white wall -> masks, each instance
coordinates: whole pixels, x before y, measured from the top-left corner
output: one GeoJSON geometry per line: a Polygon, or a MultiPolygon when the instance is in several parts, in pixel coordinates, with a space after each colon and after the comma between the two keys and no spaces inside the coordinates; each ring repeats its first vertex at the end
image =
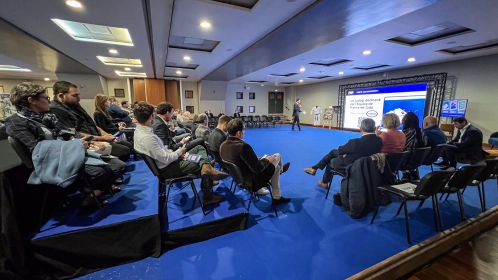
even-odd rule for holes
{"type": "Polygon", "coordinates": [[[238,84],[228,84],[226,93],[225,104],[226,114],[232,116],[237,106],[243,106],[243,113],[240,115],[268,115],[268,93],[276,90],[280,92],[284,92],[284,114],[286,114],[287,110],[285,106],[289,106],[289,97],[284,87],[264,86],[263,87],[258,84],[251,84],[249,89],[245,90],[244,85],[238,84]],[[236,99],[236,92],[243,92],[243,99],[236,99]],[[249,99],[249,92],[255,92],[255,99],[249,99]],[[255,113],[249,113],[249,106],[255,106],[255,113]]]}
{"type": "Polygon", "coordinates": [[[181,81],[181,99],[182,107],[181,109],[185,111],[186,110],[186,106],[194,106],[194,114],[198,114],[200,112],[199,109],[199,97],[197,83],[195,82],[185,82],[181,81]],[[188,98],[190,99],[185,98],[185,90],[189,90],[193,91],[193,97],[192,99],[188,98]]]}
{"type": "MultiPolygon", "coordinates": [[[[469,99],[468,109],[466,117],[471,123],[480,128],[484,135],[484,139],[485,143],[492,132],[498,131],[498,113],[496,109],[498,102],[498,55],[481,57],[469,59],[403,69],[394,71],[388,73],[388,78],[398,78],[432,73],[445,72],[450,76],[455,76],[457,79],[455,99],[469,99]]],[[[302,99],[303,106],[307,110],[316,104],[337,105],[339,85],[361,82],[385,79],[382,72],[374,74],[308,85],[297,86],[297,97],[302,99]]],[[[308,114],[301,117],[303,123],[312,124],[312,117],[308,114]]]]}
{"type": "Polygon", "coordinates": [[[120,101],[119,102],[126,100],[133,104],[132,99],[130,95],[129,87],[128,84],[127,79],[107,79],[107,85],[109,96],[115,96],[114,89],[124,89],[125,93],[125,97],[118,97],[116,98],[120,101]]]}

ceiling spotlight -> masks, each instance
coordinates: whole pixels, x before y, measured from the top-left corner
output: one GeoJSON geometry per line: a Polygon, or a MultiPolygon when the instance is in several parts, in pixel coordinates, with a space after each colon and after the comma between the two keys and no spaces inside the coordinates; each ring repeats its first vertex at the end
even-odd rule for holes
{"type": "Polygon", "coordinates": [[[132,69],[128,67],[127,67],[123,69],[126,71],[130,71],[132,69]]]}
{"type": "Polygon", "coordinates": [[[177,69],[176,74],[182,74],[182,73],[179,69],[178,71],[177,69]]]}
{"type": "Polygon", "coordinates": [[[298,81],[301,83],[304,81],[302,79],[298,81]]]}
{"type": "Polygon", "coordinates": [[[192,58],[189,56],[184,56],[183,59],[185,60],[189,60],[192,58]]]}
{"type": "Polygon", "coordinates": [[[83,5],[79,2],[75,0],[67,0],[66,3],[69,6],[77,8],[81,8],[82,6],[83,5]]]}
{"type": "Polygon", "coordinates": [[[211,25],[209,22],[204,21],[200,23],[200,26],[204,28],[208,28],[212,26],[211,25]]]}
{"type": "Polygon", "coordinates": [[[300,70],[302,72],[304,72],[306,69],[303,67],[301,67],[300,70]]]}
{"type": "Polygon", "coordinates": [[[262,83],[259,85],[263,87],[265,85],[262,83]]]}
{"type": "Polygon", "coordinates": [[[345,73],[343,72],[342,71],[337,74],[342,75],[345,73]]]}
{"type": "Polygon", "coordinates": [[[367,50],[363,51],[364,56],[365,55],[367,55],[371,54],[371,51],[370,50],[367,50]]]}
{"type": "Polygon", "coordinates": [[[416,60],[416,59],[412,57],[413,58],[408,58],[407,62],[408,61],[409,62],[415,62],[416,60]]]}
{"type": "Polygon", "coordinates": [[[50,79],[48,78],[44,78],[45,81],[50,81],[50,79]]]}
{"type": "Polygon", "coordinates": [[[113,54],[117,54],[119,52],[115,49],[109,49],[109,53],[113,54]]]}
{"type": "Polygon", "coordinates": [[[279,90],[275,89],[276,92],[279,90]]]}

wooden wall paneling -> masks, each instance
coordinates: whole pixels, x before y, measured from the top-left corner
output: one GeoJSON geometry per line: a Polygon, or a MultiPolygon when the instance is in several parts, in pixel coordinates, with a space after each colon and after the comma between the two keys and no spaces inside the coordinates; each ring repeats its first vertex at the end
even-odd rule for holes
{"type": "Polygon", "coordinates": [[[145,86],[144,79],[133,79],[133,84],[134,98],[134,102],[146,101],[145,86]]]}
{"type": "Polygon", "coordinates": [[[156,105],[162,102],[166,101],[165,87],[164,80],[160,79],[145,79],[145,86],[147,98],[147,102],[153,105],[156,105]]]}
{"type": "Polygon", "coordinates": [[[169,80],[165,80],[164,82],[166,90],[166,101],[172,104],[175,109],[180,109],[180,99],[179,86],[179,82],[177,81],[169,80]]]}

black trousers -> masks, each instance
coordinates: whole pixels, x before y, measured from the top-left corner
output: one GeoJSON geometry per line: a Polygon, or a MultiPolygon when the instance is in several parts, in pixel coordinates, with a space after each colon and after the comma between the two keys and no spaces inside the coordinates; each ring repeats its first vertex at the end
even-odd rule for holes
{"type": "Polygon", "coordinates": [[[324,183],[328,183],[332,180],[332,175],[330,171],[333,169],[334,164],[334,160],[340,156],[337,149],[333,149],[320,160],[319,163],[314,166],[311,167],[316,170],[317,169],[323,170],[325,167],[325,170],[322,178],[322,182],[324,183]]]}
{"type": "Polygon", "coordinates": [[[295,115],[294,118],[293,125],[292,123],[292,128],[293,130],[296,123],[297,123],[297,125],[299,129],[300,130],[301,130],[300,123],[299,115],[295,115]]]}
{"type": "Polygon", "coordinates": [[[107,161],[108,165],[98,166],[89,165],[85,165],[84,168],[85,175],[93,189],[104,191],[110,188],[115,181],[126,172],[126,164],[122,161],[118,159],[114,158],[107,161]]]}
{"type": "Polygon", "coordinates": [[[452,145],[448,145],[445,150],[444,156],[444,160],[449,162],[449,165],[453,167],[456,167],[457,163],[457,160],[460,158],[465,158],[465,152],[457,147],[452,145]]]}
{"type": "Polygon", "coordinates": [[[111,143],[112,148],[111,153],[111,155],[118,157],[121,161],[125,162],[129,160],[131,152],[131,148],[133,147],[131,143],[125,140],[115,143],[111,143]]]}

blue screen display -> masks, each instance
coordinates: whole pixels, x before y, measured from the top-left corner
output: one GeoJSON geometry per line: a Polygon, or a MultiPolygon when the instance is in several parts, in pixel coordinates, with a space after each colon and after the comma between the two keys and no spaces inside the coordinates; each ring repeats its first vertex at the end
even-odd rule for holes
{"type": "Polygon", "coordinates": [[[468,99],[462,99],[458,100],[444,100],[443,103],[441,111],[441,116],[444,117],[449,117],[453,118],[460,117],[464,117],[466,113],[467,103],[468,103],[468,99]]]}

